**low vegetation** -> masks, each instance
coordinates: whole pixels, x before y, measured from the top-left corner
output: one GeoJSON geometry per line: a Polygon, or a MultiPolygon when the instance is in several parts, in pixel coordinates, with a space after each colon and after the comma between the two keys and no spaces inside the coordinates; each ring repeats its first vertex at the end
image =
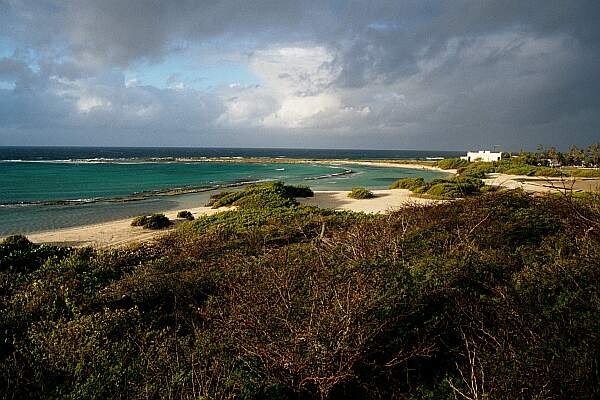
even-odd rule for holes
{"type": "Polygon", "coordinates": [[[449,159],[445,159],[437,161],[436,166],[442,169],[455,169],[467,167],[469,165],[469,161],[458,158],[447,158],[449,159]]]}
{"type": "Polygon", "coordinates": [[[390,185],[389,189],[408,189],[414,193],[437,199],[448,199],[459,198],[479,194],[484,191],[489,191],[489,187],[485,187],[483,182],[479,179],[470,177],[460,177],[445,179],[437,179],[427,182],[421,177],[409,178],[400,179],[390,185]]]}
{"type": "Polygon", "coordinates": [[[569,168],[564,170],[567,175],[575,177],[596,178],[600,178],[600,168],[593,169],[583,168],[569,168]]]}
{"type": "Polygon", "coordinates": [[[295,197],[311,197],[315,194],[309,187],[301,186],[286,185],[281,182],[269,182],[269,183],[250,185],[244,190],[231,192],[225,191],[212,195],[208,205],[213,208],[217,208],[225,206],[250,207],[267,207],[292,206],[297,204],[295,197]]]}
{"type": "Polygon", "coordinates": [[[400,179],[396,181],[389,186],[389,189],[407,189],[413,191],[417,189],[426,185],[425,179],[419,176],[415,178],[406,178],[400,179]]]}
{"type": "Polygon", "coordinates": [[[197,218],[153,244],[122,250],[69,249],[35,245],[22,237],[7,238],[0,246],[0,397],[17,399],[42,398],[319,399],[376,398],[421,399],[592,398],[600,397],[600,200],[595,195],[573,198],[559,194],[535,198],[518,191],[503,191],[432,206],[406,208],[387,215],[368,215],[317,209],[290,203],[285,191],[268,187],[246,189],[240,209],[197,218]]]}
{"type": "Polygon", "coordinates": [[[495,162],[476,162],[470,163],[465,167],[459,168],[458,172],[460,176],[476,178],[484,178],[486,174],[493,173],[499,173],[511,175],[539,176],[554,177],[569,176],[569,171],[556,168],[529,165],[518,161],[509,159],[495,162]]]}
{"type": "Polygon", "coordinates": [[[177,218],[179,218],[189,220],[194,220],[194,216],[193,215],[190,211],[185,210],[183,211],[179,211],[177,214],[177,218]]]}
{"type": "Polygon", "coordinates": [[[348,197],[354,199],[370,199],[375,197],[375,195],[369,190],[365,188],[361,187],[355,187],[348,193],[348,197]]]}
{"type": "Polygon", "coordinates": [[[140,227],[145,225],[148,219],[148,216],[138,216],[134,218],[131,223],[131,226],[140,227]]]}
{"type": "Polygon", "coordinates": [[[146,229],[150,229],[154,230],[163,229],[169,227],[172,223],[164,214],[156,213],[158,214],[153,214],[149,216],[139,216],[133,219],[131,223],[132,226],[140,226],[146,229]]]}

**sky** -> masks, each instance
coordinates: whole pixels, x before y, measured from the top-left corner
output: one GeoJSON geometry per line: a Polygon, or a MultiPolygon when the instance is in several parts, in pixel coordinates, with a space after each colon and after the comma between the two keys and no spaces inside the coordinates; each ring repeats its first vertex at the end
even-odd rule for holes
{"type": "Polygon", "coordinates": [[[535,149],[537,144],[565,149],[573,143],[583,148],[600,139],[600,0],[374,0],[370,1],[248,0],[0,0],[0,145],[272,147],[455,150],[490,148],[497,145],[506,150],[535,149]]]}

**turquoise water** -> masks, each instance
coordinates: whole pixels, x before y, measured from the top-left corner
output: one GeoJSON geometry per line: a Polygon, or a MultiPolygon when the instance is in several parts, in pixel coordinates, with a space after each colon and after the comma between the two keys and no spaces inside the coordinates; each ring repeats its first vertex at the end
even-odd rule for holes
{"type": "Polygon", "coordinates": [[[42,202],[65,200],[85,201],[130,196],[142,193],[157,192],[177,189],[211,187],[227,184],[268,180],[281,180],[299,182],[316,177],[340,173],[348,169],[340,166],[301,164],[271,164],[203,162],[193,163],[166,163],[162,162],[146,163],[34,162],[2,162],[0,166],[0,187],[4,188],[0,194],[0,204],[42,202]]]}
{"type": "Polygon", "coordinates": [[[445,175],[440,173],[420,170],[353,165],[274,163],[223,163],[209,162],[187,163],[163,162],[105,162],[41,161],[37,162],[0,162],[0,235],[41,231],[108,221],[161,211],[178,210],[204,205],[214,191],[166,196],[160,192],[181,188],[216,187],[222,185],[269,180],[280,180],[293,184],[305,184],[316,190],[348,190],[358,185],[374,189],[385,188],[394,180],[404,177],[423,176],[426,180],[445,175]],[[141,200],[127,201],[121,200],[141,194],[147,196],[141,200]],[[73,201],[73,204],[54,204],[48,203],[65,200],[73,201]]]}

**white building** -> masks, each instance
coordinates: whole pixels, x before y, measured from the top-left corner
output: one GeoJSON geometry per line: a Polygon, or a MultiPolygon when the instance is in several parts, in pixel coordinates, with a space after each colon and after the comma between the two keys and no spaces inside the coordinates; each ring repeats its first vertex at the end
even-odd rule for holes
{"type": "Polygon", "coordinates": [[[470,162],[479,161],[488,162],[492,162],[501,160],[502,156],[502,152],[494,152],[487,150],[481,150],[476,152],[468,152],[466,156],[462,156],[461,159],[466,160],[470,162]]]}

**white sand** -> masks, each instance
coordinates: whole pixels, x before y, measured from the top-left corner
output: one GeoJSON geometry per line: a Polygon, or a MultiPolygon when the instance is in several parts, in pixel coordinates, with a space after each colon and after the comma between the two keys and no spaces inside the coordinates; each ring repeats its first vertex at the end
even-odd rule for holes
{"type": "Polygon", "coordinates": [[[345,210],[369,213],[383,213],[411,205],[425,205],[440,202],[439,200],[426,199],[412,196],[410,191],[405,189],[396,189],[392,190],[372,190],[376,198],[359,200],[346,197],[350,191],[315,191],[313,198],[298,198],[297,200],[302,204],[334,209],[335,210],[345,210]]]}
{"type": "Polygon", "coordinates": [[[427,165],[406,163],[406,164],[390,162],[381,162],[359,161],[347,161],[332,161],[328,163],[336,162],[342,164],[350,164],[370,166],[377,166],[388,167],[403,168],[424,170],[428,170],[432,171],[441,172],[453,175],[457,175],[457,169],[442,169],[438,167],[427,165]]]}
{"type": "MultiPolygon", "coordinates": [[[[58,244],[67,246],[80,247],[90,246],[95,248],[122,247],[135,243],[141,243],[158,237],[174,230],[177,225],[185,220],[176,219],[177,210],[163,213],[176,224],[169,228],[161,230],[148,230],[141,227],[132,227],[131,222],[133,218],[124,219],[102,223],[76,227],[59,229],[51,231],[29,234],[27,236],[32,242],[37,243],[58,244]]],[[[224,210],[227,208],[217,209],[213,209],[209,207],[199,207],[188,210],[196,217],[213,214],[224,210]]]]}

